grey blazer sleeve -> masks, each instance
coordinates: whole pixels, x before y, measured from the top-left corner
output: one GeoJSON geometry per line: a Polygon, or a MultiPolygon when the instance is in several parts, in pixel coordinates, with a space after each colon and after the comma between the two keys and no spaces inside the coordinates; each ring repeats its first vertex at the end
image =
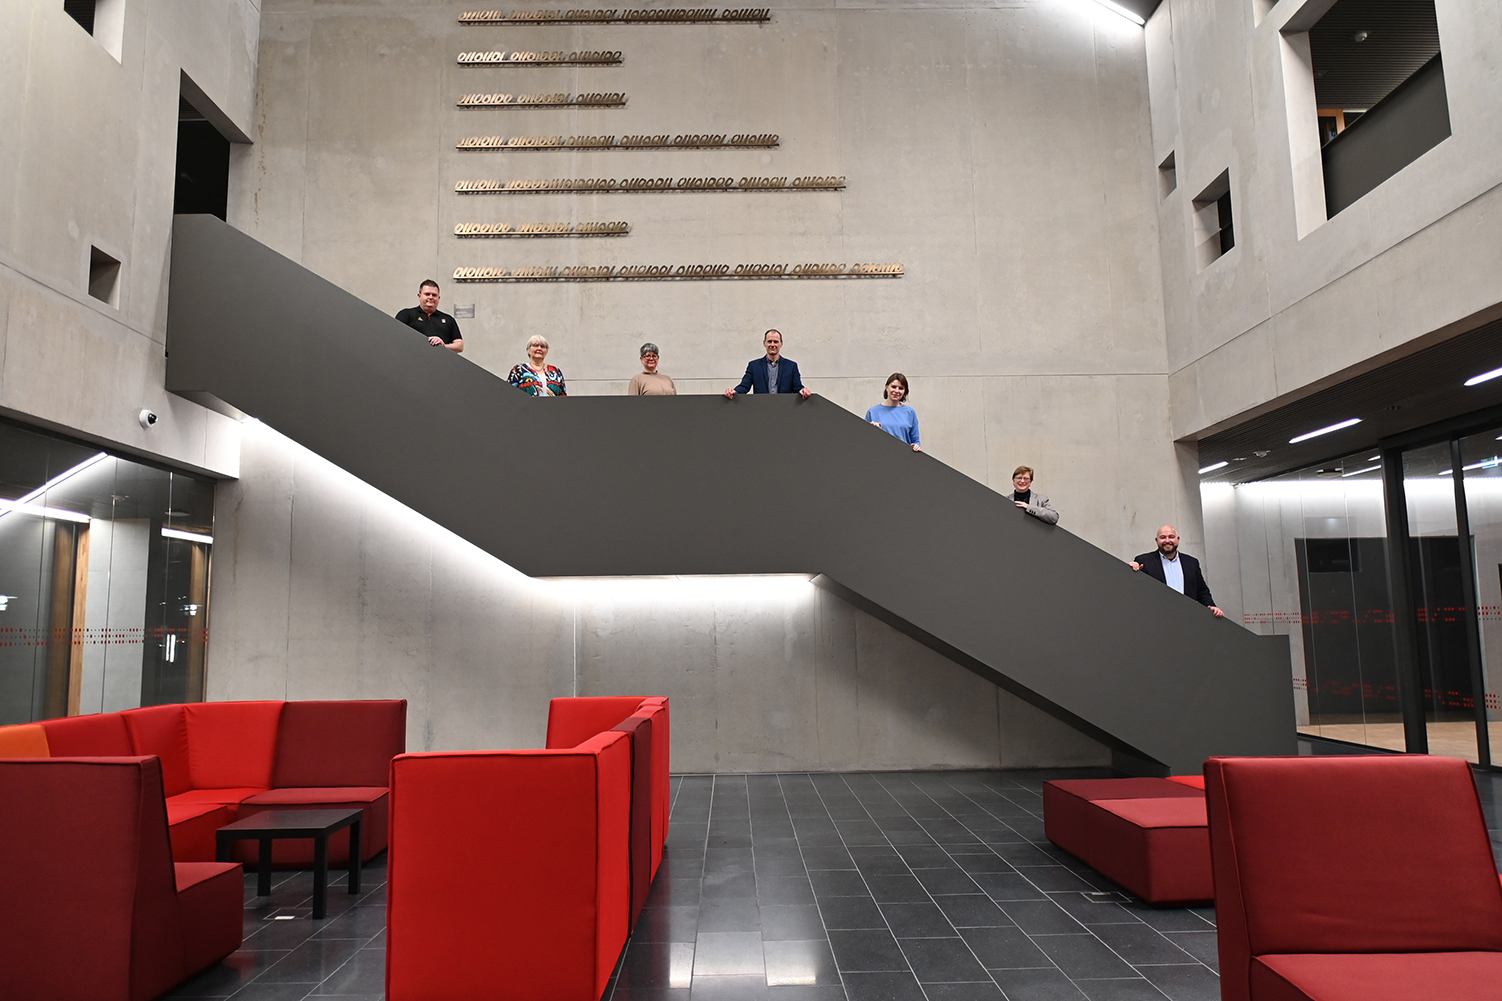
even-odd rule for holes
{"type": "Polygon", "coordinates": [[[1060,516],[1059,512],[1052,508],[1048,498],[1034,491],[1031,495],[1026,513],[1035,517],[1049,524],[1058,524],[1060,516]]]}

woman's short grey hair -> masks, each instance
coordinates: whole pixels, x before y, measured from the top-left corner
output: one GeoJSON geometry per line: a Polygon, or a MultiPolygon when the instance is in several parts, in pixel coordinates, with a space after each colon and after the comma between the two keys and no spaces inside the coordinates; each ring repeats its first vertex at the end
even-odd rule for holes
{"type": "Polygon", "coordinates": [[[548,340],[543,335],[532,335],[527,342],[527,347],[539,345],[545,348],[550,348],[548,340]]]}
{"type": "Polygon", "coordinates": [[[650,341],[642,345],[639,353],[639,357],[644,356],[649,353],[661,356],[658,346],[650,341]]]}

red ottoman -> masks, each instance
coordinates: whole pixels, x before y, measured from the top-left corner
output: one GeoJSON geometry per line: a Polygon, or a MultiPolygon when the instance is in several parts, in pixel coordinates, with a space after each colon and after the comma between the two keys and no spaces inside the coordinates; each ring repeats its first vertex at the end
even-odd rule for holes
{"type": "Polygon", "coordinates": [[[1050,781],[1044,784],[1045,832],[1050,841],[1145,900],[1160,905],[1205,902],[1214,896],[1204,792],[1187,783],[1165,779],[1128,778],[1124,779],[1050,781]]]}

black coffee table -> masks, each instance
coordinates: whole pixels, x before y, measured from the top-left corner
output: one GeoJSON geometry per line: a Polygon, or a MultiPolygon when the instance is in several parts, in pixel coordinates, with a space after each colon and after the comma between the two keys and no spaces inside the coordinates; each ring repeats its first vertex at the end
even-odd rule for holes
{"type": "Polygon", "coordinates": [[[314,843],[314,870],[313,919],[325,918],[327,889],[327,844],[329,835],[347,827],[350,831],[350,854],[348,868],[349,893],[357,894],[360,886],[362,808],[332,810],[271,810],[255,814],[218,829],[216,836],[218,861],[230,861],[232,842],[239,840],[259,840],[257,894],[268,897],[271,891],[272,842],[277,839],[312,839],[314,843]]]}

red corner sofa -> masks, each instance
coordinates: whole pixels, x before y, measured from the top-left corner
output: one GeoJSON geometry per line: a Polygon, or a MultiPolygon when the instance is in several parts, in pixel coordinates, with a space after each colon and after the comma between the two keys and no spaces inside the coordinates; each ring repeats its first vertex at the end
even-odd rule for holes
{"type": "Polygon", "coordinates": [[[1045,833],[1049,841],[1147,901],[1157,905],[1184,904],[1209,901],[1214,896],[1203,777],[1177,776],[1166,779],[1140,778],[1057,780],[1043,784],[1045,833]]]}
{"type": "Polygon", "coordinates": [[[236,950],[242,942],[244,882],[240,863],[172,862],[164,804],[162,764],[154,757],[126,756],[53,760],[37,757],[0,759],[0,799],[7,819],[0,825],[0,867],[5,905],[0,910],[0,998],[66,1001],[148,1001],[236,950]]]}
{"type": "Polygon", "coordinates": [[[1467,762],[1453,758],[1383,755],[1340,757],[1212,758],[1205,765],[1213,862],[1222,997],[1227,1001],[1404,1001],[1417,998],[1472,1001],[1502,997],[1502,892],[1478,796],[1467,762]]]}
{"type": "Polygon", "coordinates": [[[402,754],[392,762],[387,965],[387,1001],[461,997],[477,1001],[526,997],[534,1001],[596,1001],[602,995],[645,896],[646,886],[661,860],[668,819],[669,706],[666,698],[553,699],[545,749],[402,754]]]}
{"type": "MultiPolygon", "coordinates": [[[[160,760],[173,857],[177,862],[207,862],[215,859],[215,831],[223,825],[268,809],[362,807],[362,856],[368,860],[387,847],[390,760],[405,750],[406,700],[366,701],[277,701],[171,704],[109,713],[70,717],[0,728],[0,757],[121,757],[156,755],[160,760]]],[[[312,841],[278,840],[274,844],[273,862],[286,866],[312,866],[312,841]]],[[[348,861],[348,833],[343,830],[329,839],[329,865],[348,861]]],[[[254,861],[255,844],[241,843],[236,858],[254,861]]]]}

